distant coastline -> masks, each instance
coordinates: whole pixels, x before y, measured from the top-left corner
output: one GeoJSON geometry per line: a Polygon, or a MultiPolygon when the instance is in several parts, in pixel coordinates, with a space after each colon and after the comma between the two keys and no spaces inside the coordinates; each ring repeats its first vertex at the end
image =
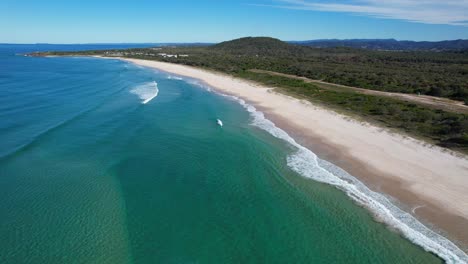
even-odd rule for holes
{"type": "Polygon", "coordinates": [[[68,52],[58,51],[28,53],[29,56],[65,55],[119,57],[161,61],[197,67],[212,70],[275,88],[282,93],[293,96],[376,125],[453,151],[468,154],[467,92],[463,74],[468,53],[460,51],[440,52],[373,51],[364,49],[344,48],[318,48],[294,45],[269,37],[246,37],[223,42],[209,47],[159,47],[123,50],[95,50],[68,52]]]}
{"type": "Polygon", "coordinates": [[[289,43],[319,48],[334,47],[339,47],[360,48],[374,50],[401,51],[459,51],[468,49],[468,40],[464,39],[437,41],[413,41],[407,40],[385,39],[320,39],[318,40],[290,41],[289,43]]]}
{"type": "Polygon", "coordinates": [[[272,121],[295,138],[298,142],[312,150],[322,158],[339,166],[358,178],[375,191],[386,193],[398,199],[400,207],[456,242],[462,250],[466,251],[468,247],[468,232],[465,228],[468,224],[468,195],[465,191],[468,186],[468,179],[462,175],[468,175],[467,157],[453,155],[436,146],[431,146],[417,140],[384,131],[377,127],[357,122],[328,110],[288,96],[274,92],[272,88],[264,87],[223,74],[186,66],[162,62],[123,58],[117,58],[142,66],[151,67],[171,73],[201,80],[221,92],[242,98],[262,111],[272,121]]]}
{"type": "MultiPolygon", "coordinates": [[[[459,51],[468,50],[468,39],[458,39],[439,41],[417,41],[407,40],[385,39],[311,39],[309,40],[285,40],[285,42],[296,45],[313,47],[316,48],[335,48],[340,47],[387,51],[459,51]]],[[[78,45],[99,47],[105,46],[108,48],[114,46],[117,48],[140,47],[173,46],[181,47],[186,46],[208,46],[218,44],[215,42],[163,42],[159,43],[82,43],[68,44],[46,43],[26,43],[22,44],[8,43],[0,43],[0,45],[5,45],[48,46],[74,46],[78,45]]]]}

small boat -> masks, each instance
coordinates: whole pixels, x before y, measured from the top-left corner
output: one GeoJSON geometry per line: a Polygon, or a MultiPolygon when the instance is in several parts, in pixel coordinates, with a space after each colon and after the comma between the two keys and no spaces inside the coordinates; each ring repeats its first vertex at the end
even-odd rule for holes
{"type": "Polygon", "coordinates": [[[156,81],[153,81],[153,82],[157,88],[157,84],[156,81]]]}
{"type": "Polygon", "coordinates": [[[223,126],[223,122],[219,119],[217,119],[217,124],[222,127],[223,126]]]}

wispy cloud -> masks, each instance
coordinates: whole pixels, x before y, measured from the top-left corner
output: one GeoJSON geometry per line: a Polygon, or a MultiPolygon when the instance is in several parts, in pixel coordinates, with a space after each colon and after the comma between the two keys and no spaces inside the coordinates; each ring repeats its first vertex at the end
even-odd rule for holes
{"type": "Polygon", "coordinates": [[[276,0],[275,3],[269,6],[280,8],[291,9],[321,11],[340,12],[363,15],[380,18],[392,19],[396,19],[429,24],[443,24],[464,26],[468,26],[468,0],[327,0],[276,0]]]}

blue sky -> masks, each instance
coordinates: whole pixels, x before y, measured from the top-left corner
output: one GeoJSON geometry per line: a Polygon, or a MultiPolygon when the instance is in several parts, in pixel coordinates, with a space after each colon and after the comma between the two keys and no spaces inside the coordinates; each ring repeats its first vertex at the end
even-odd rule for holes
{"type": "Polygon", "coordinates": [[[287,40],[300,40],[334,38],[344,39],[355,38],[394,38],[402,40],[427,40],[468,39],[468,0],[216,0],[168,0],[0,0],[0,43],[84,43],[199,42],[217,42],[245,36],[269,36],[287,40]]]}

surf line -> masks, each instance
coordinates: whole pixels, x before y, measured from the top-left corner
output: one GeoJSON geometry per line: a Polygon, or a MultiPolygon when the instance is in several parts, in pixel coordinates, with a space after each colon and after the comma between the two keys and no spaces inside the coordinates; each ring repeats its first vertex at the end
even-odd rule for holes
{"type": "Polygon", "coordinates": [[[154,84],[156,89],[154,94],[145,100],[144,99],[143,104],[147,104],[149,102],[158,95],[159,91],[156,81],[153,81],[154,84]]]}

